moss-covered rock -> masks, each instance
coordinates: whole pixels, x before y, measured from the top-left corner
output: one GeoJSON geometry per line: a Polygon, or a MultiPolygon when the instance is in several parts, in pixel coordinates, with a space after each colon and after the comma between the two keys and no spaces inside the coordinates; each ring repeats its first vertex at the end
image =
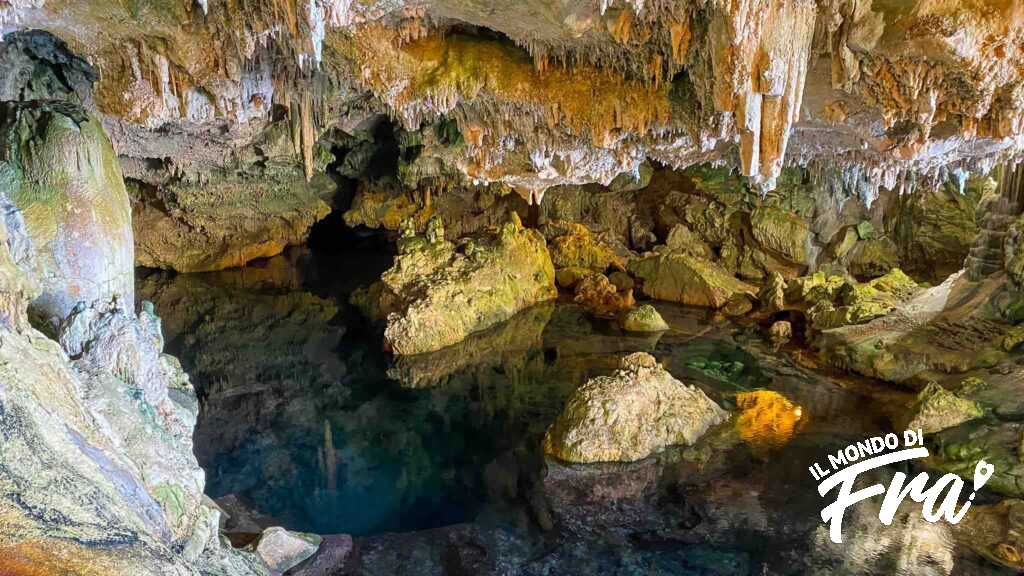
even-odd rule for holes
{"type": "Polygon", "coordinates": [[[598,272],[605,272],[610,266],[620,270],[625,268],[625,260],[610,247],[599,239],[584,225],[573,223],[557,223],[558,227],[563,228],[565,232],[552,238],[549,244],[549,250],[553,264],[557,269],[570,268],[583,268],[598,272]]]}
{"type": "Polygon", "coordinates": [[[816,330],[824,330],[846,325],[863,323],[890,313],[901,302],[912,296],[918,285],[899,269],[892,269],[885,275],[866,283],[844,281],[840,284],[827,280],[808,289],[808,302],[815,302],[807,312],[808,318],[816,330]]]}
{"type": "Polygon", "coordinates": [[[210,271],[242,266],[253,260],[275,256],[287,247],[305,242],[313,225],[327,216],[331,210],[325,200],[333,194],[335,186],[328,176],[320,173],[308,183],[300,166],[286,165],[262,169],[250,174],[218,174],[201,183],[179,183],[152,190],[141,187],[134,187],[135,205],[133,220],[137,249],[135,262],[141,266],[187,272],[210,271]]]}
{"type": "Polygon", "coordinates": [[[886,237],[878,239],[866,240],[857,243],[848,255],[848,266],[850,273],[860,278],[872,278],[883,275],[892,269],[900,267],[900,261],[898,248],[894,242],[886,237]]]}
{"type": "Polygon", "coordinates": [[[897,216],[896,242],[899,246],[902,267],[920,277],[938,281],[961,269],[979,231],[977,209],[988,179],[978,178],[968,181],[962,193],[951,183],[932,190],[925,189],[901,198],[903,204],[897,216]]]}
{"type": "Polygon", "coordinates": [[[907,429],[921,429],[924,433],[929,434],[957,426],[970,420],[981,417],[984,413],[983,409],[975,402],[961,397],[933,382],[927,385],[919,394],[908,415],[907,429]]]}
{"type": "Polygon", "coordinates": [[[598,377],[581,386],[569,399],[563,412],[548,430],[544,438],[544,451],[564,461],[587,463],[591,462],[636,461],[672,445],[692,445],[711,427],[725,421],[729,415],[699,389],[676,380],[648,354],[640,352],[625,357],[619,370],[611,376],[598,377]]]}
{"type": "Polygon", "coordinates": [[[986,487],[1006,496],[1017,498],[1024,498],[1024,454],[1021,449],[1024,436],[1024,426],[1017,422],[994,422],[978,419],[938,433],[934,439],[936,447],[927,463],[941,470],[958,474],[969,482],[973,479],[976,463],[982,459],[994,466],[994,472],[986,487]]]}
{"type": "Polygon", "coordinates": [[[713,257],[713,252],[703,240],[686,226],[682,224],[677,224],[670,231],[666,241],[666,245],[668,249],[676,252],[685,253],[698,257],[707,259],[713,257]]]}
{"type": "Polygon", "coordinates": [[[588,268],[574,267],[556,269],[556,283],[558,287],[570,290],[574,289],[579,282],[590,275],[594,274],[593,270],[588,268]]]}
{"type": "Polygon", "coordinates": [[[684,304],[718,309],[723,307],[738,294],[756,295],[756,288],[736,278],[721,266],[711,261],[685,253],[665,251],[647,255],[643,258],[631,261],[628,269],[633,276],[642,281],[642,292],[655,299],[677,302],[684,304]]]}
{"type": "Polygon", "coordinates": [[[628,311],[620,316],[619,321],[620,326],[625,330],[631,332],[661,332],[669,329],[669,326],[658,312],[654,306],[646,304],[628,311]]]}
{"type": "Polygon", "coordinates": [[[421,236],[406,236],[400,243],[400,252],[391,268],[383,274],[380,301],[389,303],[384,345],[397,354],[404,355],[435,351],[463,340],[469,334],[483,330],[509,318],[528,306],[557,297],[554,269],[543,238],[537,231],[523,228],[516,216],[499,229],[465,239],[457,247],[436,234],[432,242],[421,236]]]}

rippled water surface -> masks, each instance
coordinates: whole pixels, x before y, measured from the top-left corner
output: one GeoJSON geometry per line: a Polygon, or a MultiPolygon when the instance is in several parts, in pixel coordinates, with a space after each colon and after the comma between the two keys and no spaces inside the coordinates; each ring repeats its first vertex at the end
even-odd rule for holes
{"type": "MultiPolygon", "coordinates": [[[[139,274],[140,298],[153,300],[163,320],[169,351],[179,356],[200,394],[202,410],[195,438],[195,451],[207,473],[208,493],[226,506],[239,532],[277,523],[296,530],[366,536],[369,548],[390,542],[382,534],[469,524],[493,536],[480,537],[503,552],[488,554],[526,574],[596,573],[629,574],[897,573],[900,562],[910,562],[911,573],[946,573],[943,549],[960,558],[949,533],[914,524],[883,528],[870,508],[847,518],[848,545],[837,548],[826,543],[818,515],[822,505],[806,467],[845,445],[890,430],[886,407],[908,401],[905,395],[798,366],[799,349],[775,354],[759,337],[759,327],[729,324],[702,311],[657,303],[672,329],[659,336],[633,337],[567,303],[538,306],[449,350],[395,361],[380,351],[380,335],[346,303],[350,291],[387,267],[387,257],[342,256],[329,260],[295,252],[237,271],[198,275],[139,274]],[[650,351],[678,378],[695,383],[738,416],[694,449],[673,449],[637,464],[572,467],[544,460],[539,441],[571,392],[589,378],[612,372],[623,354],[650,351]]],[[[976,574],[1001,572],[987,565],[963,559],[976,574]]]]}

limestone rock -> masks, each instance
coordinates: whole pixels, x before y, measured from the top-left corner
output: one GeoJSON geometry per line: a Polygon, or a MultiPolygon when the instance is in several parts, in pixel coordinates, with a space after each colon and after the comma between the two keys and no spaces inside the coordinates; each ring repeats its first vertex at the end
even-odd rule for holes
{"type": "Polygon", "coordinates": [[[625,312],[620,318],[619,323],[624,330],[631,332],[661,332],[669,329],[669,325],[663,319],[654,306],[646,304],[625,312]]]}
{"type": "Polygon", "coordinates": [[[393,365],[386,374],[406,388],[426,388],[445,383],[451,375],[471,369],[481,370],[488,367],[504,366],[509,358],[524,357],[532,350],[543,347],[543,333],[552,315],[554,304],[549,301],[535,305],[488,329],[472,334],[461,342],[437,351],[395,358],[393,365]]]}
{"type": "Polygon", "coordinates": [[[910,411],[910,419],[905,429],[921,429],[924,433],[929,434],[957,426],[967,421],[983,416],[984,412],[976,402],[963,398],[933,382],[918,394],[917,399],[910,411]]]}
{"type": "Polygon", "coordinates": [[[253,260],[275,256],[288,247],[305,241],[313,225],[327,216],[331,209],[323,199],[333,192],[334,185],[327,176],[321,175],[308,182],[298,167],[279,167],[243,177],[221,177],[198,184],[177,184],[152,191],[137,190],[133,222],[137,248],[136,263],[141,266],[187,272],[211,271],[241,266],[253,260]]]}
{"type": "Polygon", "coordinates": [[[203,503],[204,474],[191,451],[197,408],[195,393],[176,359],[163,353],[161,325],[150,304],[135,313],[129,204],[111,147],[99,125],[75,109],[43,103],[21,110],[4,105],[0,136],[5,146],[0,171],[7,178],[0,182],[0,196],[15,207],[0,224],[0,271],[5,289],[0,327],[0,429],[5,439],[0,445],[0,524],[0,552],[4,569],[11,572],[134,574],[158,576],[215,572],[236,576],[266,573],[250,556],[220,547],[217,510],[203,503]],[[38,283],[44,296],[35,303],[48,318],[52,338],[30,327],[24,313],[38,283]]]}
{"type": "Polygon", "coordinates": [[[272,574],[280,575],[315,554],[322,541],[321,537],[314,534],[292,532],[280,527],[271,527],[264,530],[260,537],[254,544],[252,549],[268,566],[272,574]]]}
{"type": "Polygon", "coordinates": [[[892,240],[884,238],[859,242],[848,254],[848,266],[851,273],[859,278],[873,278],[883,275],[890,270],[899,267],[900,263],[898,248],[892,240]]]}
{"type": "Polygon", "coordinates": [[[700,237],[686,226],[682,224],[677,224],[671,230],[666,240],[666,246],[673,251],[690,254],[696,257],[708,259],[712,257],[713,253],[700,237]]]}
{"type": "Polygon", "coordinates": [[[775,321],[769,329],[769,337],[773,344],[780,345],[785,343],[792,339],[793,333],[791,322],[786,321],[775,321]]]}
{"type": "Polygon", "coordinates": [[[737,279],[716,263],[689,254],[672,252],[652,253],[629,264],[629,272],[635,277],[641,280],[643,293],[655,299],[677,302],[684,304],[718,309],[723,307],[737,294],[756,295],[756,288],[737,279]]]}
{"type": "Polygon", "coordinates": [[[811,235],[810,230],[805,221],[795,214],[776,208],[761,208],[754,211],[751,215],[751,229],[754,237],[762,247],[777,254],[787,261],[801,265],[808,263],[810,253],[809,248],[811,235]]]}
{"type": "Polygon", "coordinates": [[[899,304],[912,296],[917,288],[917,284],[898,269],[892,269],[886,274],[866,283],[860,283],[844,281],[838,288],[832,290],[831,299],[828,291],[819,290],[811,293],[810,298],[819,298],[806,313],[814,329],[823,330],[851,324],[860,324],[886,315],[893,311],[899,304]]]}
{"type": "Polygon", "coordinates": [[[549,249],[554,266],[559,269],[568,268],[584,268],[596,272],[605,272],[610,266],[620,270],[625,268],[624,260],[607,245],[600,240],[584,225],[572,223],[563,223],[562,226],[567,228],[566,233],[556,236],[550,241],[549,249]]]}
{"type": "Polygon", "coordinates": [[[993,505],[974,505],[963,521],[954,528],[958,542],[963,543],[979,555],[992,562],[1019,572],[1024,570],[1024,500],[1008,499],[993,505]]]}
{"type": "Polygon", "coordinates": [[[928,464],[944,471],[957,474],[969,482],[973,479],[977,462],[982,458],[994,466],[995,471],[985,487],[1007,497],[1024,498],[1024,463],[1020,451],[1023,428],[1018,422],[987,421],[983,419],[975,419],[955,427],[944,430],[934,435],[938,448],[928,460],[928,464]]]}
{"type": "Polygon", "coordinates": [[[391,297],[394,311],[388,315],[384,344],[396,354],[403,355],[435,351],[463,340],[469,334],[483,330],[510,318],[516,313],[534,304],[555,298],[554,270],[544,241],[538,232],[523,228],[517,217],[497,229],[463,241],[459,250],[447,241],[428,242],[423,236],[407,236],[400,245],[401,251],[392,268],[384,273],[382,301],[391,297]]]}
{"type": "Polygon", "coordinates": [[[13,261],[37,280],[41,292],[31,305],[43,318],[64,318],[79,301],[89,304],[117,297],[127,302],[133,302],[133,247],[130,208],[117,157],[100,123],[80,108],[69,105],[38,103],[34,106],[6,103],[0,106],[0,205],[4,205],[13,261]]]}
{"type": "Polygon", "coordinates": [[[556,271],[556,284],[561,288],[573,290],[580,281],[594,273],[590,268],[583,268],[573,267],[571,268],[561,268],[556,271]]]}
{"type": "Polygon", "coordinates": [[[574,301],[596,317],[613,318],[620,313],[631,308],[635,305],[632,290],[619,291],[604,274],[591,274],[577,283],[574,292],[574,301]]]}
{"type": "Polygon", "coordinates": [[[711,427],[725,421],[729,415],[699,389],[676,380],[647,353],[635,353],[623,358],[620,369],[612,375],[592,379],[574,392],[562,413],[548,430],[544,438],[544,450],[559,459],[574,462],[603,462],[640,460],[668,446],[679,444],[692,445],[711,427]]]}
{"type": "Polygon", "coordinates": [[[758,298],[762,303],[768,313],[774,313],[786,309],[786,301],[785,296],[787,288],[787,284],[784,278],[777,271],[770,275],[768,280],[762,288],[759,294],[758,298]]]}
{"type": "Polygon", "coordinates": [[[931,280],[940,281],[964,267],[964,261],[978,234],[977,209],[981,194],[981,183],[971,182],[963,193],[957,191],[954,185],[942,186],[933,191],[921,190],[905,198],[905,204],[897,216],[900,227],[906,228],[905,233],[897,237],[903,269],[931,280]]]}

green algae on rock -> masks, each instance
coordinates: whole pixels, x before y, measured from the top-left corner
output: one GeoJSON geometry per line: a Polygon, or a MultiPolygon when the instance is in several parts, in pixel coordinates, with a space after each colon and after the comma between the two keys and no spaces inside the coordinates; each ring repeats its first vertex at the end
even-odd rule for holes
{"type": "Polygon", "coordinates": [[[976,402],[961,397],[933,382],[927,385],[918,395],[915,403],[911,408],[906,428],[911,430],[920,429],[927,434],[938,432],[945,429],[954,427],[973,419],[978,418],[984,415],[984,411],[976,402]]]}
{"type": "Polygon", "coordinates": [[[79,301],[90,304],[116,297],[130,303],[134,298],[132,267],[134,250],[129,203],[116,154],[100,123],[78,106],[61,103],[37,102],[28,104],[0,103],[0,204],[11,207],[5,217],[10,223],[7,232],[15,262],[38,282],[40,293],[31,305],[43,318],[64,318],[79,301]]]}
{"type": "Polygon", "coordinates": [[[619,370],[612,375],[592,379],[575,391],[568,401],[562,413],[544,435],[544,452],[565,461],[583,463],[606,462],[628,462],[640,460],[671,445],[692,445],[710,428],[727,420],[729,415],[699,389],[676,380],[650,354],[639,352],[623,357],[619,370]]]}
{"type": "Polygon", "coordinates": [[[664,320],[655,307],[649,304],[645,304],[626,312],[620,316],[619,321],[620,326],[625,330],[629,332],[661,332],[669,329],[669,325],[664,320]]]}
{"type": "Polygon", "coordinates": [[[462,241],[458,246],[444,239],[443,230],[431,237],[407,235],[400,240],[400,252],[391,268],[384,273],[377,303],[386,303],[385,346],[399,356],[435,351],[459,342],[471,334],[488,328],[530,306],[557,297],[554,269],[543,238],[536,230],[524,229],[515,214],[509,221],[497,230],[486,232],[462,241]]]}
{"type": "Polygon", "coordinates": [[[908,299],[917,288],[917,284],[898,269],[891,269],[888,273],[867,283],[843,282],[837,286],[836,282],[827,282],[820,285],[818,290],[812,288],[808,297],[812,301],[817,298],[807,313],[809,319],[816,330],[824,330],[852,324],[862,323],[884,316],[894,310],[898,304],[908,299]]]}
{"type": "Polygon", "coordinates": [[[628,267],[630,273],[642,282],[642,292],[655,299],[671,301],[684,304],[718,309],[723,307],[736,296],[741,294],[756,295],[756,288],[736,278],[726,270],[716,263],[690,254],[670,251],[663,251],[646,255],[642,258],[631,261],[628,267]]]}

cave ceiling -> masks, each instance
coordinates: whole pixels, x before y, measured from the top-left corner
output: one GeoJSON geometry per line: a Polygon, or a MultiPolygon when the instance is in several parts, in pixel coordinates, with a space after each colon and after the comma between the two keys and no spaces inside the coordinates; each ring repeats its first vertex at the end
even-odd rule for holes
{"type": "MultiPolygon", "coordinates": [[[[709,161],[729,164],[763,190],[771,189],[783,166],[803,166],[838,190],[871,198],[879,186],[900,187],[909,174],[939,177],[988,169],[1019,154],[1024,145],[1023,5],[1009,0],[513,0],[448,0],[412,2],[396,0],[156,0],[0,0],[0,28],[10,39],[31,30],[44,30],[67,44],[63,63],[83,61],[81,75],[63,74],[60,80],[88,107],[100,113],[130,177],[154,179],[153,172],[201,179],[204,172],[254,162],[281,149],[312,172],[317,169],[315,146],[327,133],[352,133],[384,116],[408,132],[453,121],[458,135],[431,144],[429,152],[446,177],[468,183],[500,182],[535,200],[556,184],[606,183],[650,160],[676,168],[709,161]]],[[[39,88],[9,72],[0,86],[0,99],[19,99],[39,88]]]]}

